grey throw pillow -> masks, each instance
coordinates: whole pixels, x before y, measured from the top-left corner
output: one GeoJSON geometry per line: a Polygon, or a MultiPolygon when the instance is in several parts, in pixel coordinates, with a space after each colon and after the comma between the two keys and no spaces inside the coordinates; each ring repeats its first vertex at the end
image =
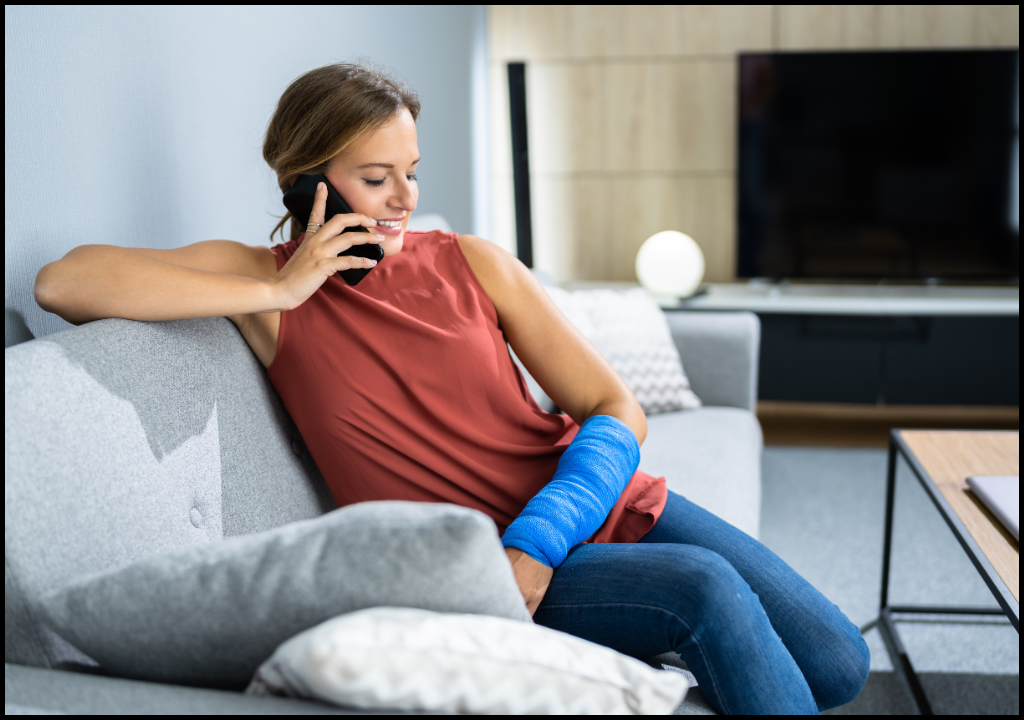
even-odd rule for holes
{"type": "Polygon", "coordinates": [[[312,520],[297,522],[255,535],[231,538],[205,545],[155,556],[122,568],[88,577],[42,598],[42,617],[55,631],[115,675],[152,681],[243,689],[261,663],[286,639],[340,614],[382,605],[497,616],[531,622],[493,522],[482,513],[451,505],[402,502],[374,502],[349,506],[312,520]]]}

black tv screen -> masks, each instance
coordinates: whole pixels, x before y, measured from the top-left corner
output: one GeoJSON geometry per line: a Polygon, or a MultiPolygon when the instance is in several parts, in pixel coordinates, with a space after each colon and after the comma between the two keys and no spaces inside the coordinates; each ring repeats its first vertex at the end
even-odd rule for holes
{"type": "Polygon", "coordinates": [[[1018,94],[1019,53],[1015,50],[742,53],[739,59],[738,276],[742,278],[872,280],[1019,281],[1018,94]]]}

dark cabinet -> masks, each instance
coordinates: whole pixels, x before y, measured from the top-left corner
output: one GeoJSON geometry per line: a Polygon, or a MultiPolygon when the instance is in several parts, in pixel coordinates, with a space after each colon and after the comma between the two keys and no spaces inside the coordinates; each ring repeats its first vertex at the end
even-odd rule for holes
{"type": "Polygon", "coordinates": [[[962,405],[1019,405],[1019,317],[928,316],[924,317],[789,315],[761,313],[762,330],[759,399],[806,402],[962,405]]]}

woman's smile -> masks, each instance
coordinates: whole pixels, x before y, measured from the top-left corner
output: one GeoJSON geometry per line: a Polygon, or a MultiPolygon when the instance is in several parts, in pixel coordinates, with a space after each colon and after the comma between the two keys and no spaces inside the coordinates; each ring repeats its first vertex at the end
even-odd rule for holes
{"type": "Polygon", "coordinates": [[[396,236],[401,235],[404,229],[405,219],[389,220],[375,219],[377,223],[375,231],[386,236],[396,236]]]}

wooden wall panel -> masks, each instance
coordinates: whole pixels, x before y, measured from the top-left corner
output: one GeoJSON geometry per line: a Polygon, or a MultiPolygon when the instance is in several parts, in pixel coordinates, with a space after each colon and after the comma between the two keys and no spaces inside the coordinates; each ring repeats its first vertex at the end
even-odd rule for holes
{"type": "Polygon", "coordinates": [[[679,6],[682,16],[679,54],[708,55],[731,55],[740,51],[768,50],[772,48],[772,19],[773,5],[685,5],[679,6]]]}
{"type": "Polygon", "coordinates": [[[685,170],[725,170],[734,168],[735,62],[730,59],[642,63],[558,64],[529,64],[527,77],[531,172],[615,172],[685,170]]]}
{"type": "Polygon", "coordinates": [[[767,49],[772,46],[771,5],[586,5],[572,6],[530,5],[526,6],[490,6],[491,58],[497,60],[588,60],[596,58],[650,58],[733,53],[742,49],[767,49]]]}
{"type": "MultiPolygon", "coordinates": [[[[514,194],[512,172],[492,172],[490,177],[491,211],[491,232],[487,238],[515,256],[517,250],[515,217],[514,210],[514,194]]],[[[535,211],[534,216],[539,218],[535,211]]]]}
{"type": "Polygon", "coordinates": [[[608,168],[607,126],[609,98],[622,90],[608,85],[608,66],[603,64],[533,64],[527,66],[527,101],[531,173],[602,171],[608,168]]]}
{"type": "Polygon", "coordinates": [[[616,89],[614,93],[606,93],[607,135],[604,143],[608,153],[608,171],[725,170],[734,166],[734,127],[735,63],[731,58],[693,61],[610,64],[606,66],[607,87],[616,89]]]}
{"type": "Polygon", "coordinates": [[[846,47],[844,15],[844,7],[839,5],[809,5],[789,6],[779,6],[778,17],[778,35],[781,49],[794,50],[802,50],[836,48],[846,47]]]}
{"type": "Polygon", "coordinates": [[[1007,47],[1019,47],[1019,5],[978,5],[976,6],[977,19],[975,25],[975,43],[980,46],[1007,47]]]}
{"type": "Polygon", "coordinates": [[[562,280],[583,280],[635,281],[635,257],[642,243],[656,232],[672,229],[688,233],[701,245],[707,263],[706,277],[710,281],[727,281],[732,277],[733,249],[734,180],[731,174],[692,177],[676,175],[639,175],[633,176],[612,175],[583,177],[563,176],[540,176],[532,178],[531,189],[534,211],[534,253],[536,265],[562,280]]]}
{"type": "Polygon", "coordinates": [[[584,276],[604,277],[610,272],[608,238],[604,230],[607,226],[606,196],[600,180],[583,177],[541,175],[531,179],[531,195],[534,211],[534,264],[559,280],[584,276]]]}
{"type": "MultiPolygon", "coordinates": [[[[620,54],[620,28],[614,20],[623,14],[621,6],[588,6],[521,5],[517,6],[492,6],[491,25],[493,29],[492,57],[504,60],[526,59],[543,60],[601,57],[620,54]]],[[[648,17],[653,11],[645,7],[642,12],[648,17]]]]}
{"type": "Polygon", "coordinates": [[[935,48],[993,46],[1019,46],[1019,6],[933,5],[780,5],[778,9],[780,49],[935,48]]]}
{"type": "Polygon", "coordinates": [[[606,180],[606,205],[609,216],[608,246],[612,265],[608,280],[635,281],[635,257],[642,243],[653,234],[665,230],[677,230],[691,235],[703,249],[707,263],[706,278],[710,281],[726,281],[732,278],[731,239],[733,183],[731,173],[718,176],[656,176],[616,177],[606,180]]]}
{"type": "Polygon", "coordinates": [[[737,52],[779,49],[822,49],[1019,46],[1019,6],[860,5],[820,6],[777,5],[593,6],[490,6],[489,29],[493,240],[515,252],[506,61],[527,61],[527,77],[535,264],[559,280],[635,280],[634,255],[645,238],[660,230],[675,229],[692,234],[705,252],[709,282],[735,279],[736,56],[737,52]]]}
{"type": "Polygon", "coordinates": [[[578,22],[586,24],[593,29],[588,33],[589,44],[584,48],[585,55],[573,56],[591,58],[597,56],[613,58],[662,56],[675,54],[680,41],[680,7],[671,5],[646,5],[642,6],[614,5],[610,6],[580,6],[574,11],[578,22]],[[602,29],[593,28],[600,24],[602,29]]]}
{"type": "Polygon", "coordinates": [[[911,48],[954,47],[965,47],[972,44],[975,16],[974,7],[967,5],[895,5],[881,7],[876,47],[911,48]]]}

